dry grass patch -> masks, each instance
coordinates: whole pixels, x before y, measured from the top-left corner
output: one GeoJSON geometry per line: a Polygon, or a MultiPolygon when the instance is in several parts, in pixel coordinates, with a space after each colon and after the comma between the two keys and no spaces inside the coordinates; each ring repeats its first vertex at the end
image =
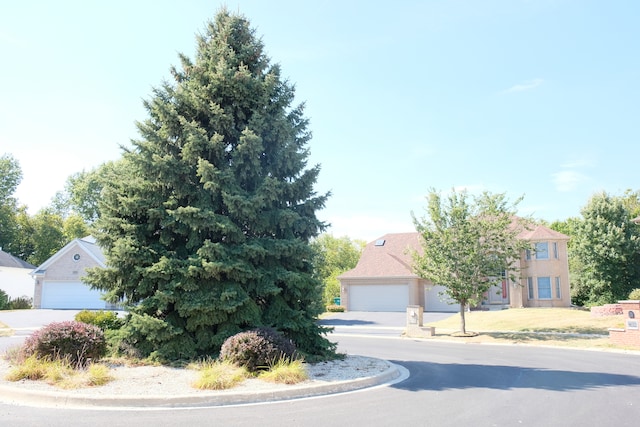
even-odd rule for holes
{"type": "MultiPolygon", "coordinates": [[[[511,309],[496,311],[474,311],[465,313],[466,325],[468,330],[479,332],[507,331],[512,332],[541,332],[608,335],[608,328],[623,327],[624,323],[622,316],[592,317],[589,311],[566,308],[524,308],[522,309],[511,309]]],[[[454,331],[459,331],[460,315],[454,315],[446,319],[430,324],[438,329],[454,331]]]]}
{"type": "Polygon", "coordinates": [[[0,323],[0,337],[11,336],[13,335],[13,330],[9,328],[9,326],[1,322],[0,323]]]}
{"type": "MultiPolygon", "coordinates": [[[[525,308],[496,311],[476,311],[465,313],[467,330],[477,332],[477,336],[465,338],[465,342],[474,343],[514,343],[581,348],[624,349],[629,348],[612,345],[608,338],[608,328],[623,327],[624,321],[623,316],[592,317],[589,311],[567,308],[525,308]]],[[[436,327],[436,338],[448,340],[460,340],[453,337],[459,329],[460,318],[457,314],[445,319],[428,325],[436,327]]]]}
{"type": "Polygon", "coordinates": [[[36,381],[46,378],[48,371],[55,372],[59,371],[59,367],[54,365],[55,362],[39,359],[34,355],[24,360],[23,362],[11,368],[6,375],[5,379],[9,381],[32,380],[36,381]]]}
{"type": "Polygon", "coordinates": [[[258,377],[259,379],[270,382],[288,384],[296,384],[305,381],[309,378],[302,360],[296,360],[290,361],[286,359],[282,359],[272,365],[268,371],[261,372],[258,377]]]}
{"type": "Polygon", "coordinates": [[[76,368],[68,361],[64,359],[52,359],[42,358],[32,355],[11,368],[6,375],[7,381],[19,381],[23,380],[42,381],[54,386],[65,389],[71,389],[104,385],[113,379],[107,366],[100,364],[90,364],[84,368],[76,368]]]}
{"type": "Polygon", "coordinates": [[[248,372],[245,368],[237,366],[227,361],[208,361],[188,366],[199,371],[199,377],[191,384],[195,388],[203,390],[222,390],[232,388],[238,385],[251,375],[248,372]]]}

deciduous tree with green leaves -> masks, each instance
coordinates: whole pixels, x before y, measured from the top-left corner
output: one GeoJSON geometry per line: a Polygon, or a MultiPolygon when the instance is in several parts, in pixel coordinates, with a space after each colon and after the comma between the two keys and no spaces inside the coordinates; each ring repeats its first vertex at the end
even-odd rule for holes
{"type": "Polygon", "coordinates": [[[581,212],[583,218],[575,224],[570,249],[570,256],[575,258],[576,269],[572,271],[572,301],[577,304],[590,306],[611,303],[625,299],[633,289],[640,286],[640,225],[633,223],[636,213],[629,209],[629,193],[624,197],[616,197],[603,192],[594,195],[581,212]]]}
{"type": "Polygon", "coordinates": [[[87,280],[95,287],[107,291],[107,299],[124,304],[131,312],[122,331],[124,342],[144,355],[161,360],[187,359],[217,354],[224,340],[237,332],[260,326],[274,327],[293,340],[307,359],[332,357],[336,346],[323,336],[329,330],[317,324],[316,319],[322,311],[322,285],[313,272],[314,252],[309,242],[326,227],[315,215],[324,206],[328,195],[314,192],[320,166],[307,167],[309,134],[302,105],[293,106],[294,87],[281,77],[280,67],[272,65],[248,20],[223,8],[198,37],[195,60],[180,54],[181,66],[172,68],[173,81],[163,83],[144,104],[150,117],[137,125],[141,136],[124,154],[127,171],[103,188],[95,236],[106,254],[107,268],[91,270],[87,280]]]}
{"type": "Polygon", "coordinates": [[[116,161],[108,161],[93,169],[72,174],[67,178],[64,191],[57,193],[52,203],[54,208],[64,217],[75,215],[79,216],[88,227],[99,217],[99,202],[102,190],[108,183],[114,180],[118,180],[125,176],[127,166],[125,160],[121,159],[116,161]]]}
{"type": "Polygon", "coordinates": [[[466,191],[458,192],[454,191],[444,200],[437,190],[431,189],[427,197],[426,217],[418,218],[413,214],[414,225],[422,238],[422,252],[413,251],[413,268],[417,275],[445,288],[444,295],[460,304],[461,333],[466,334],[465,310],[467,306],[479,304],[485,292],[493,286],[501,283],[504,273],[509,274],[512,280],[517,280],[517,266],[522,250],[529,248],[530,244],[517,238],[518,233],[528,224],[528,220],[516,217],[516,207],[521,198],[511,205],[504,194],[493,194],[486,192],[476,197],[470,197],[466,191]]]}
{"type": "Polygon", "coordinates": [[[357,265],[366,242],[359,240],[352,240],[347,236],[337,238],[330,234],[323,234],[316,238],[312,243],[317,253],[316,270],[324,285],[324,303],[328,305],[333,303],[333,299],[340,296],[340,284],[337,277],[344,272],[353,268],[357,265]]]}
{"type": "Polygon", "coordinates": [[[0,158],[0,248],[15,255],[16,248],[14,243],[18,229],[17,218],[18,210],[17,201],[13,195],[22,179],[22,171],[18,162],[11,154],[3,154],[0,158]]]}

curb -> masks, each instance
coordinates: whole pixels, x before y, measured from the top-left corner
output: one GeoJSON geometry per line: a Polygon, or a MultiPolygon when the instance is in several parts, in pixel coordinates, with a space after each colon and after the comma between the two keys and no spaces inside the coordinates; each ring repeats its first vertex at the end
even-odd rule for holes
{"type": "Polygon", "coordinates": [[[272,402],[329,395],[354,391],[402,380],[409,376],[407,371],[397,365],[387,362],[390,366],[387,370],[375,376],[343,381],[320,384],[301,385],[286,389],[270,391],[240,392],[227,391],[219,392],[210,392],[200,395],[156,396],[135,396],[131,395],[111,396],[90,396],[84,397],[61,392],[34,390],[26,390],[8,386],[0,386],[0,402],[17,405],[76,409],[139,409],[196,408],[272,402]]]}

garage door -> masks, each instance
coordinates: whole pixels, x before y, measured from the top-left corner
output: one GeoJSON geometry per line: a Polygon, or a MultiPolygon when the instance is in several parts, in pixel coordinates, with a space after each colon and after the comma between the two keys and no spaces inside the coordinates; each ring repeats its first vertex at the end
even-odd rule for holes
{"type": "Polygon", "coordinates": [[[45,282],[43,283],[42,300],[41,307],[49,309],[105,309],[106,303],[100,298],[102,294],[100,291],[90,289],[89,286],[79,282],[45,282]]]}
{"type": "Polygon", "coordinates": [[[448,300],[446,296],[442,296],[439,294],[445,290],[444,286],[437,285],[432,287],[425,287],[425,311],[440,312],[455,312],[459,311],[459,304],[454,301],[449,299],[448,300]]]}
{"type": "Polygon", "coordinates": [[[400,311],[404,312],[409,302],[409,298],[408,285],[351,285],[349,289],[349,305],[348,309],[351,311],[386,311],[393,312],[400,311]]]}

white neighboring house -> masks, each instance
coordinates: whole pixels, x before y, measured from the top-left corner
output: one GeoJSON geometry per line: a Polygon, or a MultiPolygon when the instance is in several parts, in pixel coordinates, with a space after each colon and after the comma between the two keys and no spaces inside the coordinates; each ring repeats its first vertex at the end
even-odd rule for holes
{"type": "Polygon", "coordinates": [[[0,250],[0,288],[12,299],[23,297],[33,298],[34,290],[33,278],[29,275],[36,267],[4,251],[0,250]]]}
{"type": "Polygon", "coordinates": [[[89,285],[85,284],[82,279],[86,274],[86,269],[94,267],[105,267],[105,259],[103,253],[92,236],[88,236],[80,239],[74,239],[33,271],[32,275],[35,279],[34,308],[51,309],[112,309],[116,307],[103,301],[101,291],[91,289],[89,285]]]}

